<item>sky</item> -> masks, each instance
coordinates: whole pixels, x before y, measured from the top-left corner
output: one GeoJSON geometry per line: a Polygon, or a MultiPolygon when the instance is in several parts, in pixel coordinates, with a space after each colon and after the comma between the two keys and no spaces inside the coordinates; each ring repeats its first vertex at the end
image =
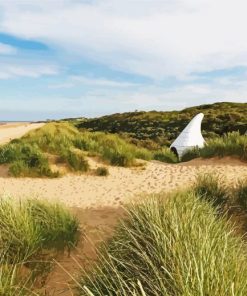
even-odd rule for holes
{"type": "Polygon", "coordinates": [[[0,120],[38,120],[71,117],[92,117],[119,112],[139,110],[172,110],[220,101],[247,102],[247,20],[246,16],[247,0],[41,0],[0,0],[0,120]]]}

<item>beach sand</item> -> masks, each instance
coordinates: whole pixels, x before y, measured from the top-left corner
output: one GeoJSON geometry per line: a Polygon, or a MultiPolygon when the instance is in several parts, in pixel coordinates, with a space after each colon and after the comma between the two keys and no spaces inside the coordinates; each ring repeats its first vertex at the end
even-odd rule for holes
{"type": "MultiPolygon", "coordinates": [[[[172,191],[192,185],[198,175],[206,172],[221,176],[226,184],[233,184],[242,178],[247,177],[247,164],[240,161],[227,158],[226,159],[196,160],[186,163],[176,164],[167,164],[155,161],[147,162],[144,167],[131,168],[127,168],[107,166],[109,171],[109,176],[103,177],[84,174],[79,175],[69,174],[57,179],[37,178],[16,178],[8,176],[6,166],[0,166],[0,194],[5,194],[10,195],[17,199],[34,197],[51,201],[58,201],[63,203],[69,207],[89,208],[110,207],[118,207],[134,199],[140,195],[148,193],[155,193],[172,191]]],[[[90,159],[91,168],[99,165],[96,161],[90,159]]]]}
{"type": "Polygon", "coordinates": [[[16,122],[14,123],[8,123],[0,125],[0,144],[4,144],[12,140],[13,139],[22,137],[23,135],[32,130],[40,127],[44,125],[44,123],[40,123],[20,122],[16,122]]]}

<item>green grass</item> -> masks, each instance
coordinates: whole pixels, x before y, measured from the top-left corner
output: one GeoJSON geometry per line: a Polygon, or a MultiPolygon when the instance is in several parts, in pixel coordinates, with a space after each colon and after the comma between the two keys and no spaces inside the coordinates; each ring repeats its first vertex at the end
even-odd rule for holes
{"type": "Polygon", "coordinates": [[[247,178],[244,182],[244,180],[240,181],[236,189],[236,198],[237,204],[239,204],[242,209],[247,213],[247,178]]]}
{"type": "Polygon", "coordinates": [[[121,295],[125,296],[133,295],[148,296],[157,295],[180,296],[188,295],[195,296],[216,295],[223,296],[227,295],[240,296],[247,295],[247,263],[246,246],[241,238],[234,234],[234,227],[225,217],[219,216],[212,203],[193,191],[178,193],[168,197],[164,194],[151,196],[142,203],[128,207],[128,216],[123,223],[119,225],[114,235],[109,242],[101,247],[98,261],[92,270],[83,272],[78,290],[79,295],[101,296],[106,295],[121,295]]]}
{"type": "Polygon", "coordinates": [[[43,249],[47,249],[51,247],[68,248],[76,243],[76,236],[78,229],[78,220],[70,214],[64,207],[58,204],[53,204],[48,202],[35,200],[27,200],[18,203],[10,198],[3,198],[0,199],[0,253],[5,253],[8,261],[16,261],[17,257],[20,262],[28,260],[34,256],[43,249]]]}
{"type": "Polygon", "coordinates": [[[241,158],[239,159],[247,160],[247,136],[245,135],[240,135],[239,132],[234,132],[226,134],[220,138],[217,138],[209,140],[208,141],[204,148],[203,147],[200,151],[200,156],[205,158],[217,156],[220,157],[231,156],[235,156],[241,158]]]}
{"type": "Polygon", "coordinates": [[[233,133],[228,133],[220,137],[213,138],[208,140],[203,148],[199,149],[196,148],[185,152],[180,161],[187,161],[199,157],[205,158],[216,157],[223,157],[230,156],[239,158],[245,161],[247,160],[247,135],[242,135],[238,132],[231,132],[233,133]]]}
{"type": "Polygon", "coordinates": [[[176,163],[178,162],[178,158],[177,157],[169,148],[165,147],[161,148],[163,149],[156,151],[158,152],[154,152],[154,154],[153,158],[156,160],[158,160],[167,163],[176,163]]]}
{"type": "Polygon", "coordinates": [[[85,154],[94,154],[110,164],[118,166],[133,166],[137,164],[136,159],[142,159],[149,160],[153,158],[153,153],[128,142],[116,135],[100,133],[81,132],[69,123],[63,122],[53,122],[47,124],[40,128],[30,132],[20,139],[15,140],[8,144],[0,147],[0,164],[10,164],[9,173],[17,177],[28,176],[37,177],[41,176],[54,177],[59,177],[59,172],[51,171],[48,158],[48,155],[54,155],[59,158],[59,162],[66,163],[69,168],[73,171],[85,172],[89,170],[88,162],[85,158],[85,154]]]}
{"type": "Polygon", "coordinates": [[[19,141],[14,141],[9,144],[0,147],[0,164],[10,164],[10,172],[12,175],[17,177],[22,176],[45,176],[52,177],[56,175],[50,170],[48,160],[46,156],[42,152],[40,148],[35,144],[31,145],[31,144],[19,141]]]}
{"type": "Polygon", "coordinates": [[[21,270],[23,266],[20,264],[16,264],[6,265],[4,255],[0,255],[0,296],[24,296],[39,295],[32,291],[30,286],[29,283],[30,278],[21,276],[21,270]]]}
{"type": "Polygon", "coordinates": [[[219,177],[209,174],[203,174],[205,175],[200,175],[197,177],[197,181],[194,187],[195,193],[203,199],[210,202],[216,207],[220,207],[222,208],[226,204],[230,197],[229,188],[226,188],[223,184],[223,179],[222,181],[219,177]]]}
{"type": "Polygon", "coordinates": [[[152,153],[146,149],[142,148],[138,148],[136,145],[130,144],[126,141],[122,139],[117,135],[105,134],[106,133],[96,132],[93,133],[89,132],[81,132],[80,135],[74,141],[76,148],[87,151],[96,153],[104,160],[108,161],[110,164],[118,166],[131,166],[136,164],[136,158],[148,160],[152,159],[152,153]]]}
{"type": "Polygon", "coordinates": [[[35,279],[34,273],[37,277],[38,273],[35,268],[41,263],[42,258],[48,254],[49,250],[53,251],[61,251],[65,249],[70,250],[77,242],[79,230],[79,225],[77,219],[65,209],[62,205],[33,199],[18,202],[10,198],[2,197],[0,200],[0,296],[29,295],[38,295],[33,290],[32,284],[35,279]]]}
{"type": "Polygon", "coordinates": [[[181,162],[184,162],[189,161],[196,158],[200,157],[200,148],[199,150],[196,146],[195,148],[190,149],[185,152],[181,157],[181,162]]]}

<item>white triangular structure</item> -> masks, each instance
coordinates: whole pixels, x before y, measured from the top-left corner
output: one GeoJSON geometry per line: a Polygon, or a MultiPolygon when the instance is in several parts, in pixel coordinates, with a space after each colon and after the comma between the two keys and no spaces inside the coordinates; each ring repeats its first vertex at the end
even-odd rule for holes
{"type": "Polygon", "coordinates": [[[204,145],[205,141],[202,135],[201,130],[201,125],[204,115],[203,113],[200,113],[196,115],[184,129],[176,139],[171,145],[170,147],[171,149],[176,151],[179,157],[180,157],[188,150],[192,148],[197,147],[202,148],[204,145]]]}

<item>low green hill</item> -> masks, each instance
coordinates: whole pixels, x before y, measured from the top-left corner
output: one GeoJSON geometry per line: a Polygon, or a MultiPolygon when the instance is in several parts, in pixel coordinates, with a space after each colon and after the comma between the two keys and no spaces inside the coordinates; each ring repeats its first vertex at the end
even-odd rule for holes
{"type": "Polygon", "coordinates": [[[247,103],[224,103],[218,103],[198,106],[185,109],[181,111],[168,111],[170,112],[152,111],[146,112],[142,111],[138,112],[118,113],[111,115],[90,119],[79,119],[75,121],[76,126],[82,129],[86,129],[90,131],[103,131],[113,133],[117,133],[129,139],[134,143],[149,148],[157,149],[162,145],[169,145],[177,136],[192,118],[194,116],[198,113],[203,112],[205,115],[202,126],[203,134],[205,138],[210,138],[233,131],[238,131],[243,135],[247,129],[247,103]]]}

